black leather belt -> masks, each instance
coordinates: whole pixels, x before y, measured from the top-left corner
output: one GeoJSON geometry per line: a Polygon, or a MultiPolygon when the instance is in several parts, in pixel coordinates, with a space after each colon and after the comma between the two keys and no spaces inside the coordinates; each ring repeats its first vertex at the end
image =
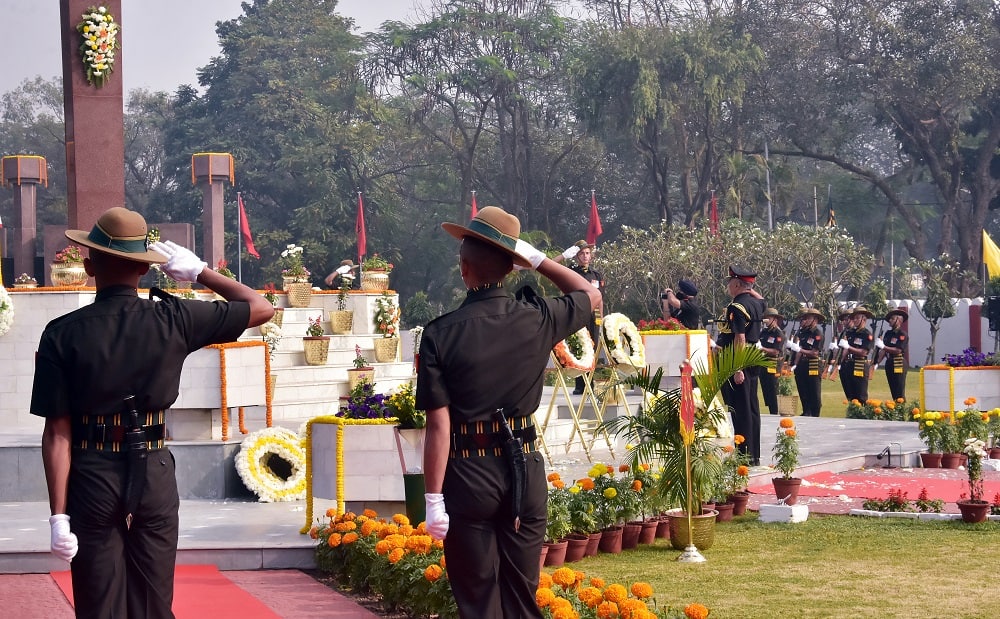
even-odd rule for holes
{"type": "MultiPolygon", "coordinates": [[[[494,421],[482,421],[480,422],[460,423],[453,426],[449,456],[453,458],[461,458],[491,456],[503,456],[502,446],[506,440],[506,436],[494,421]]],[[[509,420],[514,436],[522,440],[524,453],[530,453],[536,451],[535,442],[537,438],[537,431],[530,417],[514,417],[509,420]]]]}
{"type": "MultiPolygon", "coordinates": [[[[490,432],[488,433],[477,433],[460,435],[458,434],[453,434],[452,439],[452,450],[483,450],[501,447],[506,439],[505,435],[499,432],[490,432]]],[[[513,430],[514,437],[521,439],[524,444],[532,443],[537,439],[537,434],[534,425],[521,429],[513,430]]]]}
{"type": "MultiPolygon", "coordinates": [[[[84,425],[80,424],[73,427],[73,439],[74,443],[85,441],[89,443],[122,443],[129,428],[119,425],[94,424],[84,425]]],[[[164,439],[165,427],[164,423],[159,425],[143,426],[139,429],[144,430],[147,442],[159,441],[164,439]]]]}
{"type": "MultiPolygon", "coordinates": [[[[116,452],[123,451],[129,426],[122,424],[121,415],[83,415],[82,419],[72,421],[72,447],[116,452]]],[[[148,449],[158,449],[163,447],[166,436],[164,410],[141,413],[140,420],[145,423],[139,427],[145,432],[145,438],[148,449]]]]}

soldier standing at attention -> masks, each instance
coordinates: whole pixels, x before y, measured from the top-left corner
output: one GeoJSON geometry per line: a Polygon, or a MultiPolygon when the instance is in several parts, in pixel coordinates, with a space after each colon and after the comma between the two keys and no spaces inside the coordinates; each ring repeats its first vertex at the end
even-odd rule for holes
{"type": "Polygon", "coordinates": [[[891,329],[885,333],[881,339],[875,342],[875,346],[880,349],[876,364],[884,357],[885,363],[885,371],[892,398],[896,401],[905,398],[906,367],[905,356],[908,344],[908,337],[902,326],[908,319],[908,312],[904,306],[888,311],[885,318],[891,329]]]}
{"type": "Polygon", "coordinates": [[[821,356],[823,352],[823,332],[818,325],[826,319],[822,313],[814,308],[805,308],[799,316],[800,328],[798,332],[798,343],[791,344],[790,348],[794,354],[794,376],[803,411],[803,416],[819,417],[821,406],[821,356]]]}
{"type": "Polygon", "coordinates": [[[763,314],[763,327],[757,347],[770,359],[775,360],[775,366],[767,367],[760,377],[760,384],[765,404],[771,415],[777,414],[778,402],[778,379],[783,368],[784,333],[780,324],[784,318],[775,308],[768,308],[763,314]]]}
{"type": "MultiPolygon", "coordinates": [[[[756,274],[742,267],[730,266],[727,281],[727,292],[733,298],[717,322],[720,332],[715,343],[721,348],[732,347],[755,346],[760,336],[762,315],[766,305],[760,295],[753,290],[756,274]]],[[[737,371],[722,387],[721,393],[726,404],[731,407],[734,433],[743,435],[746,440],[738,448],[749,456],[750,464],[756,466],[760,465],[760,420],[758,387],[759,366],[737,371]]]]}
{"type": "Polygon", "coordinates": [[[863,306],[857,306],[852,312],[849,319],[847,332],[837,345],[844,350],[840,370],[840,377],[845,396],[848,401],[857,400],[863,404],[868,400],[868,383],[869,377],[868,354],[873,344],[873,336],[866,326],[866,321],[874,316],[870,310],[863,306]]]}

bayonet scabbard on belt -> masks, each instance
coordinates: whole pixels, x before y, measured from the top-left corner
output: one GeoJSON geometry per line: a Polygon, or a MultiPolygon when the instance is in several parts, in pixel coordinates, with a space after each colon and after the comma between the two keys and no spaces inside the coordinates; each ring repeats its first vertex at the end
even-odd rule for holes
{"type": "Polygon", "coordinates": [[[493,414],[493,418],[501,428],[504,438],[502,445],[502,451],[508,463],[511,474],[512,488],[512,511],[514,519],[514,530],[518,532],[520,524],[520,514],[524,491],[526,486],[526,460],[521,439],[515,436],[503,413],[503,409],[499,408],[493,414]]]}
{"type": "Polygon", "coordinates": [[[147,456],[147,444],[145,432],[139,422],[138,413],[135,407],[135,395],[130,395],[124,399],[124,404],[128,428],[124,438],[123,445],[127,451],[127,467],[125,502],[125,519],[126,527],[130,528],[134,514],[138,507],[143,494],[146,476],[147,456]]]}

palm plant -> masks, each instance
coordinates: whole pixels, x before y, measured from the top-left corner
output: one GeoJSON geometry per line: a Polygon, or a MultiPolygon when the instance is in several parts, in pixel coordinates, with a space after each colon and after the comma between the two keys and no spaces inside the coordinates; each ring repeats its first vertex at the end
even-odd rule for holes
{"type": "MultiPolygon", "coordinates": [[[[599,429],[624,439],[630,446],[625,461],[632,466],[647,463],[663,467],[657,490],[667,497],[671,504],[686,507],[688,503],[688,484],[685,448],[680,425],[681,392],[679,388],[661,390],[662,368],[650,375],[648,368],[635,375],[621,379],[620,383],[641,389],[645,395],[645,403],[636,414],[618,417],[604,421],[599,429]]],[[[694,440],[690,447],[692,507],[694,514],[701,514],[701,504],[710,498],[723,474],[722,446],[716,441],[717,430],[725,421],[725,411],[717,398],[723,385],[739,370],[751,367],[766,367],[771,362],[755,347],[746,346],[741,348],[728,347],[711,354],[708,369],[700,363],[694,368],[695,398],[696,411],[694,440]]]]}

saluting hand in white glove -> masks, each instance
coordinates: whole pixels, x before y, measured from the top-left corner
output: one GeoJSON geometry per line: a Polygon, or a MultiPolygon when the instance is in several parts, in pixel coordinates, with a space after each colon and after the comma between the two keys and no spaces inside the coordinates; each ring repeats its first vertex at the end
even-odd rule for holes
{"type": "MultiPolygon", "coordinates": [[[[523,258],[530,262],[533,269],[537,269],[539,265],[543,262],[546,257],[544,253],[534,247],[525,241],[518,239],[515,246],[515,252],[523,258]]],[[[525,267],[520,266],[515,263],[515,270],[525,270],[525,267]]]]}
{"type": "Polygon", "coordinates": [[[168,240],[164,242],[158,242],[151,244],[149,248],[167,257],[168,261],[160,267],[163,272],[172,279],[179,282],[195,282],[202,271],[207,267],[207,263],[203,261],[188,249],[168,240]]]}
{"type": "Polygon", "coordinates": [[[564,260],[569,260],[575,257],[580,251],[580,247],[574,245],[569,247],[565,250],[561,254],[564,260]]]}

